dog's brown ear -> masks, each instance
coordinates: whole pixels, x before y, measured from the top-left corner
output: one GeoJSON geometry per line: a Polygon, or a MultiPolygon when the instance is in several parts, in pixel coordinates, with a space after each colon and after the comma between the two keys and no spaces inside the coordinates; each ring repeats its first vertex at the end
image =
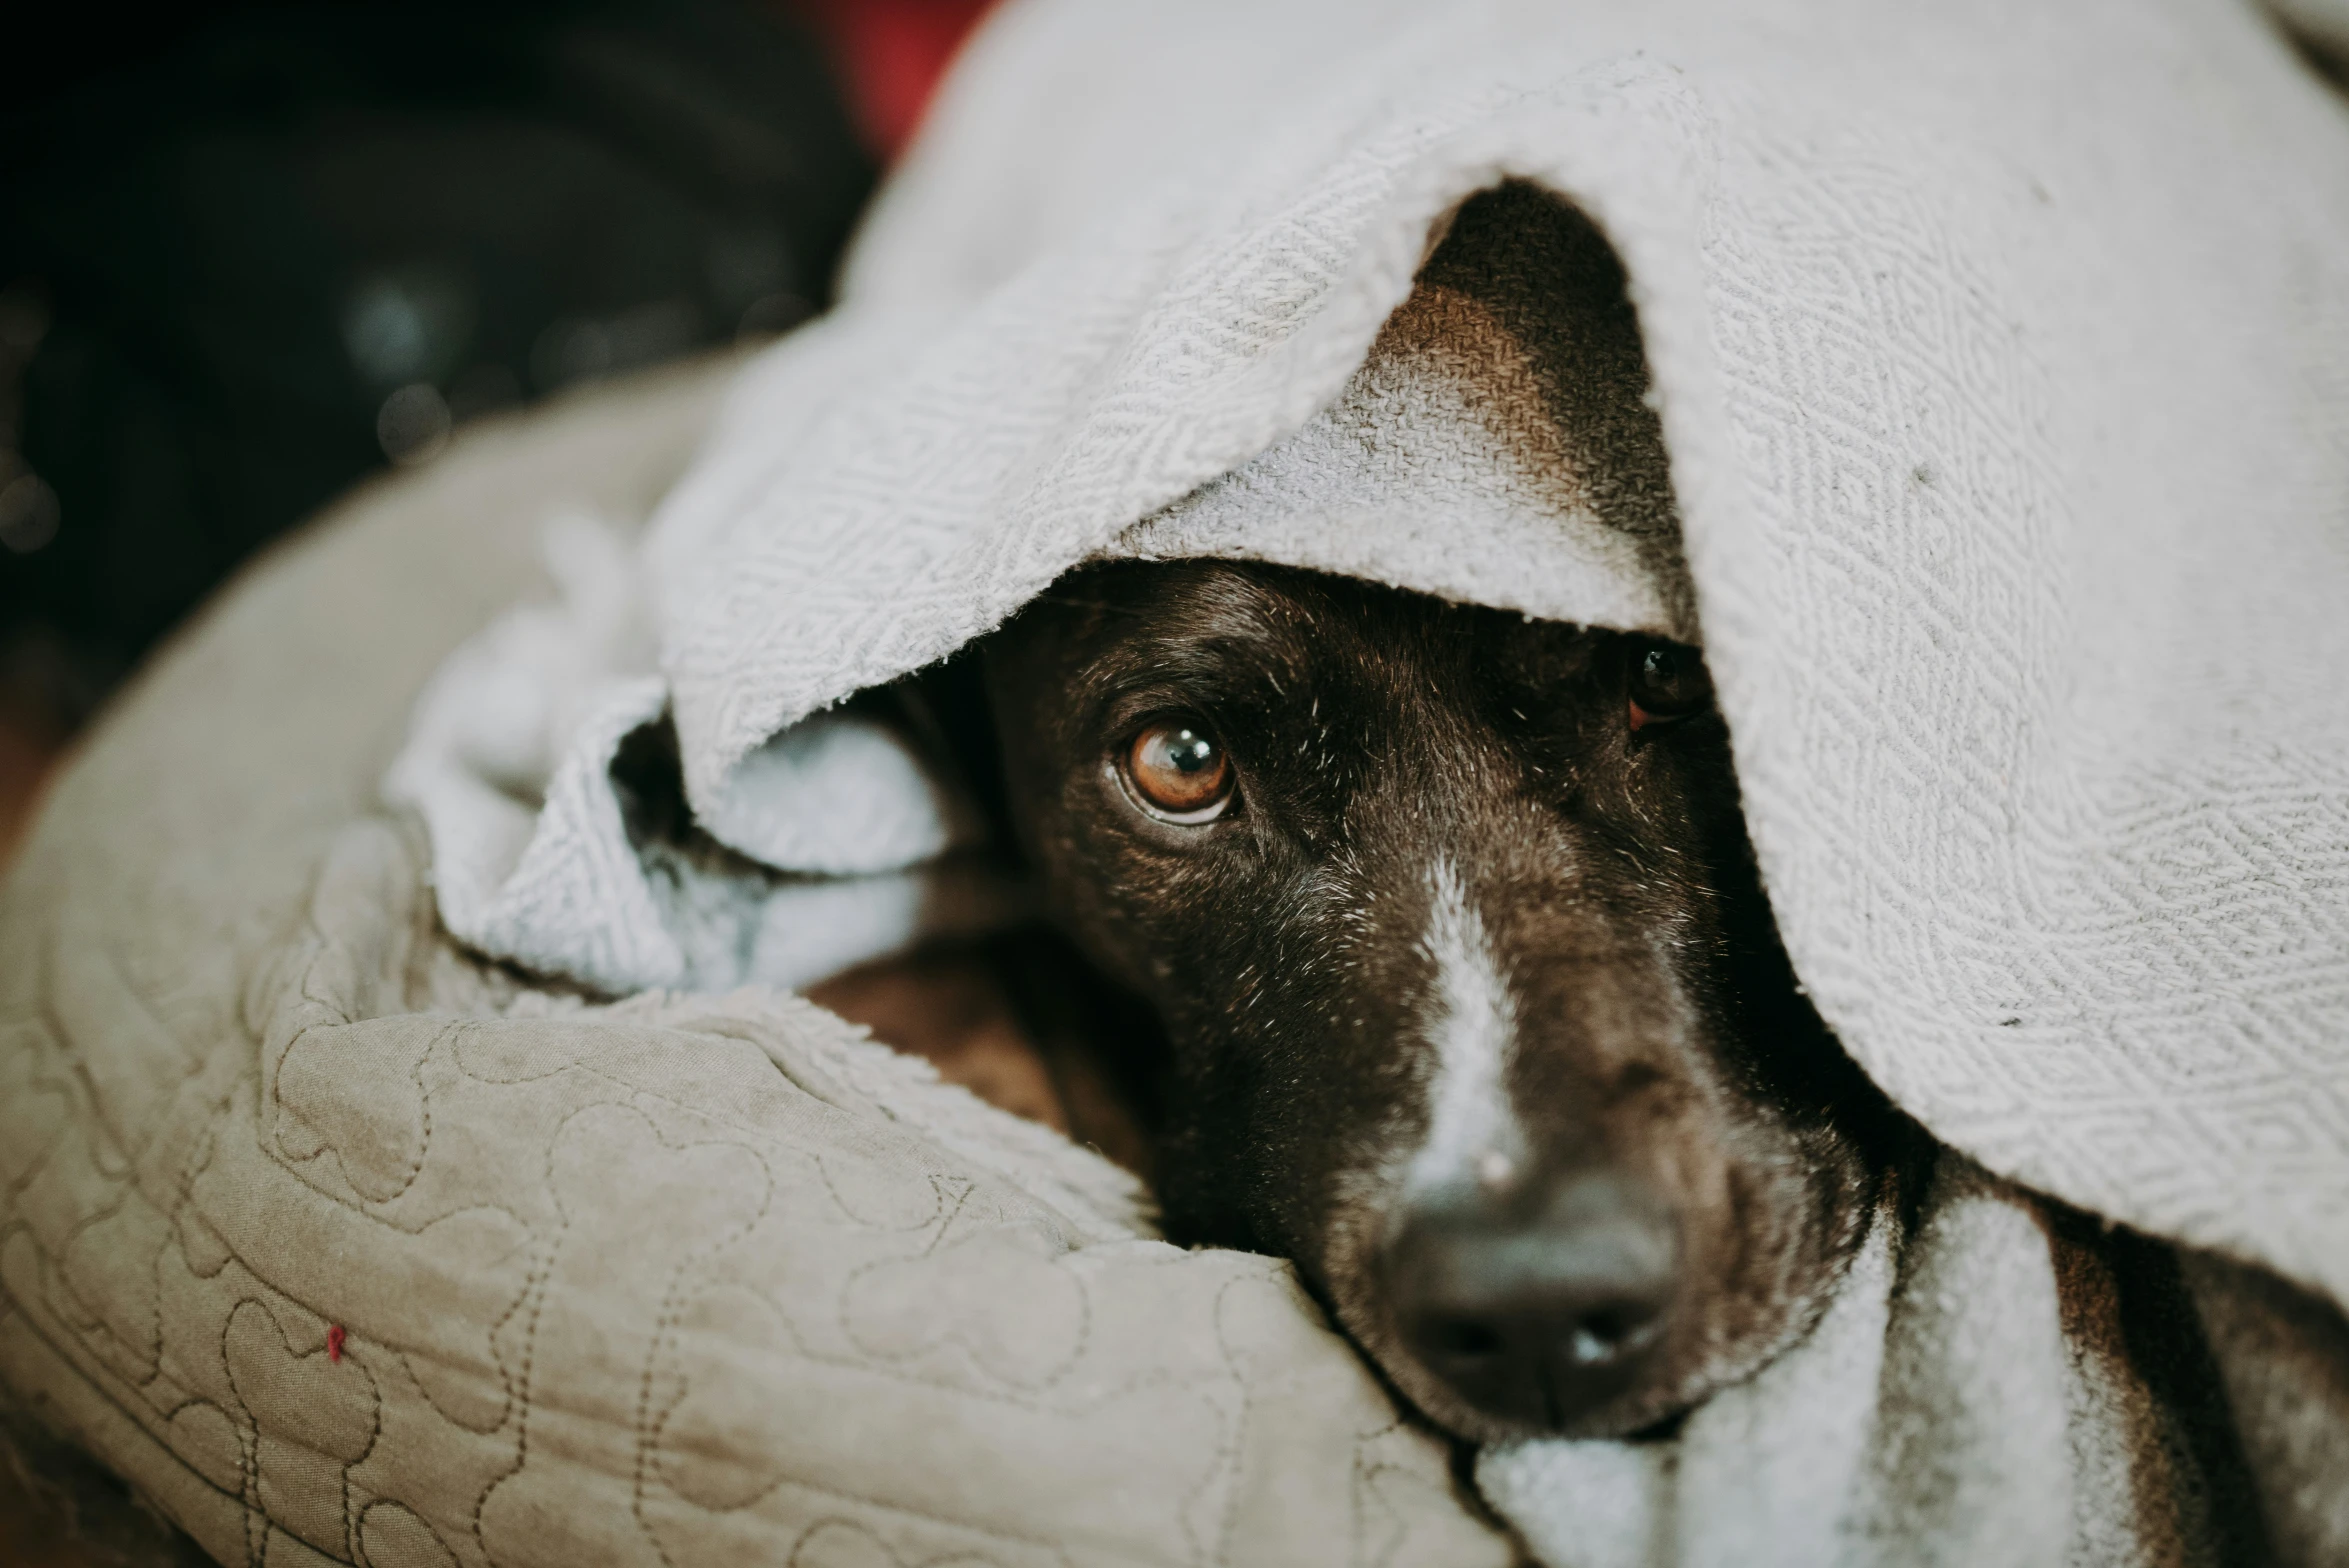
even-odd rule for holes
{"type": "Polygon", "coordinates": [[[991,938],[987,949],[1064,1105],[1071,1136],[1156,1186],[1156,1141],[1161,1130],[1170,1056],[1163,1027],[1149,1005],[1100,973],[1070,942],[1045,925],[1028,925],[991,938]]]}

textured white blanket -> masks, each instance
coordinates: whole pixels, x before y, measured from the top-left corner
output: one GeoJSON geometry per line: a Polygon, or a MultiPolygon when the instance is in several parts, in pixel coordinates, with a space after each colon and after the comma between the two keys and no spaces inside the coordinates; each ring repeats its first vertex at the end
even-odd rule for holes
{"type": "MultiPolygon", "coordinates": [[[[2098,1214],[2349,1297],[2349,405],[2349,122],[2262,14],[2230,0],[2003,0],[1927,9],[1844,0],[1601,0],[1432,7],[1385,0],[1144,6],[1043,0],[1015,7],[983,35],[859,245],[841,310],[756,365],[650,544],[658,650],[561,739],[545,806],[481,888],[474,925],[449,895],[453,842],[435,829],[445,916],[476,943],[619,990],[696,975],[614,801],[608,765],[621,734],[668,706],[698,823],[748,863],[826,871],[776,847],[772,790],[807,718],[983,633],[1075,562],[1105,554],[1241,553],[1354,573],[1533,614],[1701,635],[1729,717],[1751,830],[1786,944],[1819,1009],[1878,1082],[1937,1135],[1993,1171],[2098,1214]],[[1507,343],[1385,382],[1372,348],[1457,203],[1506,175],[1554,190],[1598,222],[1628,270],[1666,444],[1679,547],[1625,484],[1479,440],[1508,398],[1507,343]]],[[[759,899],[711,946],[759,971],[759,899]]]]}

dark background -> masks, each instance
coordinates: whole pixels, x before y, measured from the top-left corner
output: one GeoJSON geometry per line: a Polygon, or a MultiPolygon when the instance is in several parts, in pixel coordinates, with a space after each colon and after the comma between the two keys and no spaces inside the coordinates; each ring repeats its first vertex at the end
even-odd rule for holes
{"type": "Polygon", "coordinates": [[[251,552],[374,469],[431,461],[466,420],[680,354],[785,330],[827,304],[841,248],[883,165],[911,131],[931,86],[984,0],[619,0],[461,5],[187,5],[158,20],[90,9],[7,27],[9,105],[0,112],[0,848],[56,752],[145,654],[251,552]]]}

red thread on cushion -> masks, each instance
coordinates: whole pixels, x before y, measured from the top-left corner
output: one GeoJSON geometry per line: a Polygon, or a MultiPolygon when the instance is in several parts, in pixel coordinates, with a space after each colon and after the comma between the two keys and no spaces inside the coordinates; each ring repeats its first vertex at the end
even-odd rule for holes
{"type": "Polygon", "coordinates": [[[338,1365],[342,1357],[345,1340],[345,1329],[339,1325],[329,1325],[326,1337],[326,1348],[329,1362],[338,1365]]]}

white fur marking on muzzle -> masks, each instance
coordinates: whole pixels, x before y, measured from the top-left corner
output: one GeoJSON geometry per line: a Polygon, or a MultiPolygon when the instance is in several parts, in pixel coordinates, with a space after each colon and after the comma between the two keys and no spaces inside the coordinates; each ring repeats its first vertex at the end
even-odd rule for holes
{"type": "Polygon", "coordinates": [[[1410,1161],[1405,1186],[1419,1190],[1463,1181],[1492,1180],[1494,1172],[1511,1173],[1522,1163],[1523,1138],[1506,1089],[1505,1068],[1516,1026],[1513,1001],[1481,921],[1453,864],[1443,859],[1433,868],[1430,916],[1422,946],[1436,967],[1430,1009],[1423,1021],[1426,1043],[1435,1051],[1426,1139],[1410,1161]]]}

